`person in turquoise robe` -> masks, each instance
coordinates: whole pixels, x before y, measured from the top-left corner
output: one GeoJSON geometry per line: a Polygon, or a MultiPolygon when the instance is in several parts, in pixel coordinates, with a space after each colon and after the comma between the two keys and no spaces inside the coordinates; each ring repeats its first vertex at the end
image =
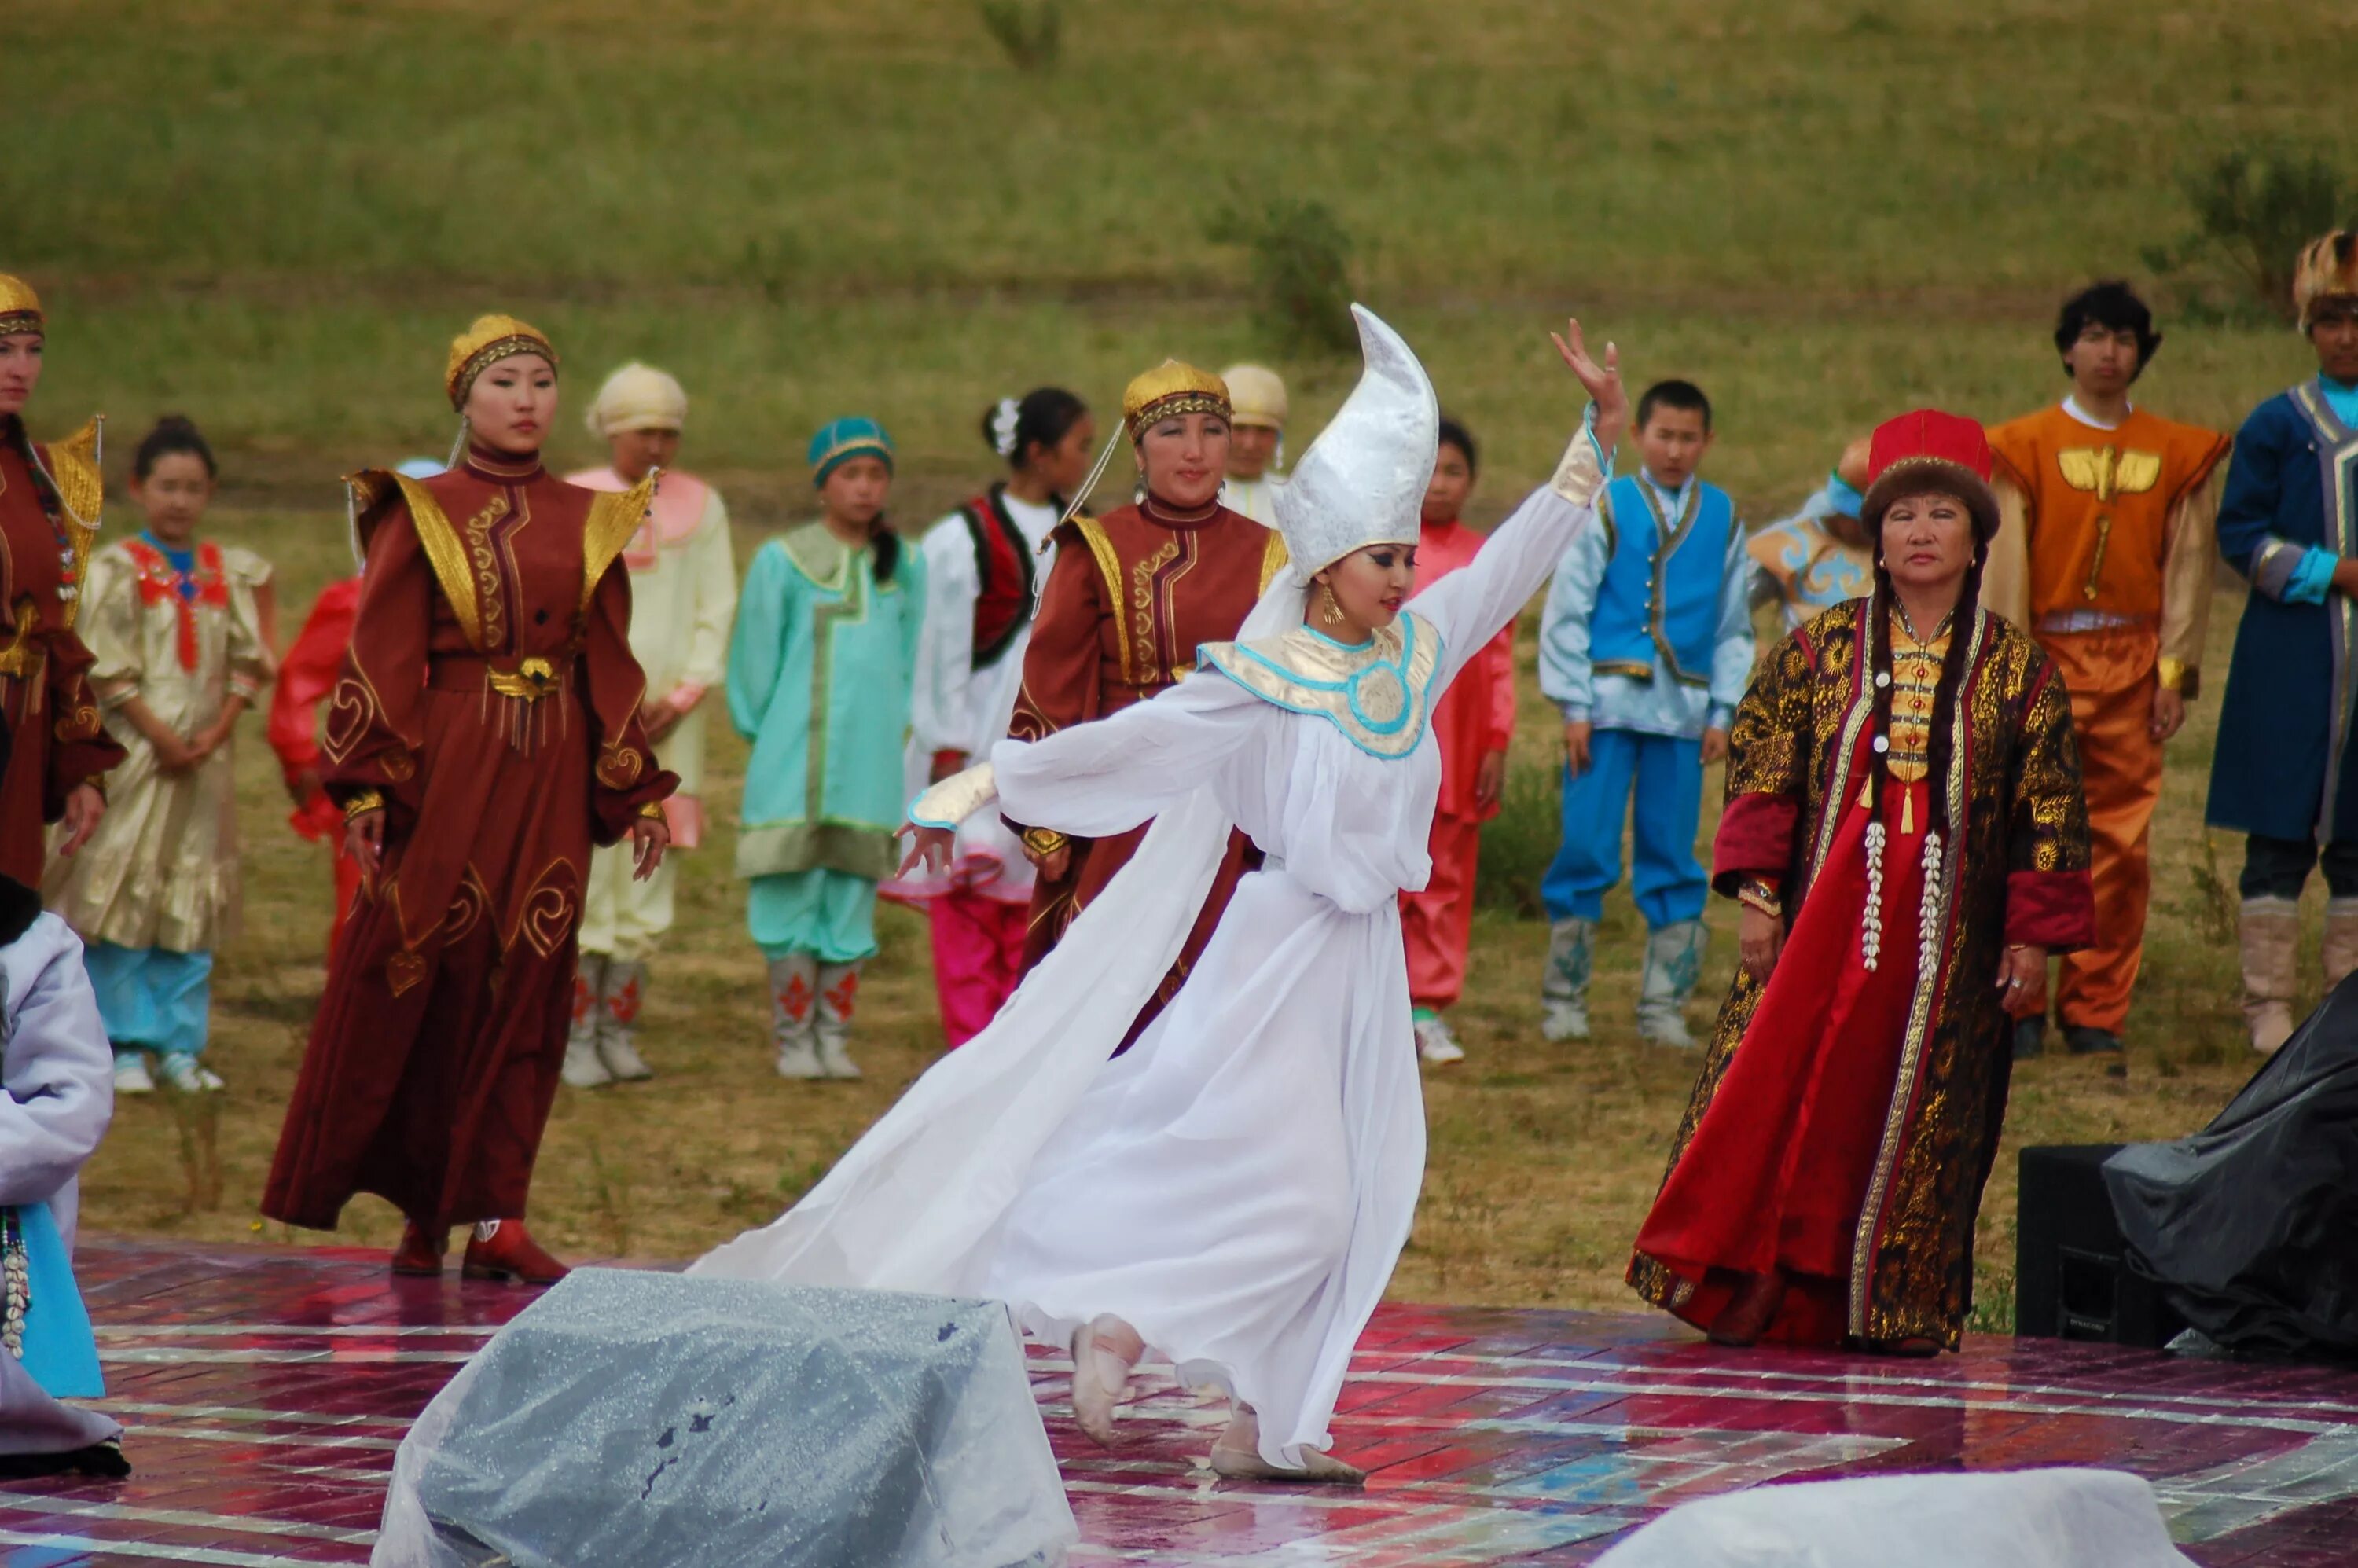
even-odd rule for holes
{"type": "Polygon", "coordinates": [[[893,445],[882,426],[867,418],[841,418],[819,429],[808,451],[822,516],[766,543],[754,557],[739,604],[726,681],[731,723],[753,746],[744,789],[736,871],[750,881],[748,928],[767,958],[778,1073],[790,1078],[858,1077],[848,1047],[861,965],[876,952],[873,915],[877,887],[898,865],[893,836],[903,813],[902,761],[925,592],[922,555],[904,548],[882,515],[893,476],[893,445]]]}

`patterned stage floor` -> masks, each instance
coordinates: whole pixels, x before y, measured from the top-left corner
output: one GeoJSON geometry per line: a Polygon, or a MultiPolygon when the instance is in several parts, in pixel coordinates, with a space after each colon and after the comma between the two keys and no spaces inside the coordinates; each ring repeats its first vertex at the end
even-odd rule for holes
{"type": "MultiPolygon", "coordinates": [[[[2203,1563],[2309,1568],[2358,1562],[2358,1373],[2186,1363],[2105,1347],[1982,1338],[1933,1364],[1720,1351],[1644,1317],[1554,1312],[1403,1308],[1386,1308],[1361,1344],[1336,1425],[1339,1453],[1376,1472],[1364,1494],[1238,1486],[1195,1467],[1219,1418],[1147,1370],[1114,1451],[1097,1450],[1071,1426],[1063,1360],[1035,1356],[1034,1379],[1085,1539],[1075,1562],[1385,1568],[1412,1563],[1581,1563],[1664,1508],[1717,1490],[1884,1470],[2105,1464],[2152,1478],[2190,1554],[2203,1563]]],[[[135,1473],[126,1483],[20,1482],[0,1487],[0,1566],[26,1568],[178,1563],[248,1568],[366,1562],[393,1451],[408,1421],[488,1334],[532,1299],[521,1289],[389,1279],[379,1252],[201,1249],[85,1240],[81,1264],[135,1473]]]]}

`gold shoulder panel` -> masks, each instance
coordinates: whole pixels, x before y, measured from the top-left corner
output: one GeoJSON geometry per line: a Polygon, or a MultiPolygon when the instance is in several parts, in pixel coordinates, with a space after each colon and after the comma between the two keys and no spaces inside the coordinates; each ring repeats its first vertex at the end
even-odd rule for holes
{"type": "MultiPolygon", "coordinates": [[[[90,559],[100,526],[103,497],[103,472],[98,460],[100,422],[94,416],[71,437],[46,448],[47,462],[66,514],[61,520],[75,557],[74,582],[86,583],[90,559]]],[[[61,609],[66,628],[70,631],[76,623],[80,597],[64,601],[61,609]]]]}
{"type": "Polygon", "coordinates": [[[1259,590],[1265,595],[1279,575],[1291,561],[1290,553],[1282,535],[1274,529],[1269,529],[1259,581],[1259,590]]]}
{"type": "Polygon", "coordinates": [[[1412,752],[1425,732],[1444,650],[1438,630],[1421,617],[1408,612],[1360,647],[1346,647],[1305,626],[1263,641],[1206,644],[1201,651],[1202,661],[1274,706],[1297,713],[1326,718],[1362,752],[1390,761],[1412,752]]]}
{"type": "Polygon", "coordinates": [[[652,470],[636,485],[622,492],[598,492],[590,504],[585,527],[583,606],[585,613],[602,577],[630,541],[646,517],[661,473],[652,470]]]}
{"type": "Polygon", "coordinates": [[[1121,652],[1125,679],[1132,681],[1130,643],[1126,619],[1122,567],[1118,550],[1101,523],[1085,515],[1076,515],[1071,521],[1095,558],[1104,582],[1107,602],[1115,624],[1115,644],[1121,652]]]}
{"type": "Polygon", "coordinates": [[[406,504],[414,528],[439,585],[449,602],[470,645],[482,652],[483,636],[481,609],[462,538],[432,494],[420,482],[398,473],[376,477],[392,479],[406,504]]]}

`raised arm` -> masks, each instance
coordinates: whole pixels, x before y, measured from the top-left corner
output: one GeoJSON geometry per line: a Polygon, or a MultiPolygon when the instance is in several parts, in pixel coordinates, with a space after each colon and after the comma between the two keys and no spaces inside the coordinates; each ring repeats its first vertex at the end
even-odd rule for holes
{"type": "Polygon", "coordinates": [[[1553,342],[1591,397],[1589,408],[1549,484],[1533,492],[1484,543],[1473,563],[1416,597],[1411,606],[1439,631],[1446,651],[1441,680],[1444,686],[1515,616],[1541,586],[1592,514],[1594,500],[1610,472],[1610,454],[1628,419],[1628,401],[1619,378],[1617,349],[1608,343],[1602,363],[1589,358],[1577,320],[1553,342]]]}

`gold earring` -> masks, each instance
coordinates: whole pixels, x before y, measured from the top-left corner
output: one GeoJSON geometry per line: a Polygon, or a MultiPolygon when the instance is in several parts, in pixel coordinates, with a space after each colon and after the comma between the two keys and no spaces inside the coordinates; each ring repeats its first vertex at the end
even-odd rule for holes
{"type": "Polygon", "coordinates": [[[1321,618],[1330,625],[1339,625],[1345,621],[1345,614],[1332,589],[1331,584],[1322,584],[1325,603],[1321,618]]]}

